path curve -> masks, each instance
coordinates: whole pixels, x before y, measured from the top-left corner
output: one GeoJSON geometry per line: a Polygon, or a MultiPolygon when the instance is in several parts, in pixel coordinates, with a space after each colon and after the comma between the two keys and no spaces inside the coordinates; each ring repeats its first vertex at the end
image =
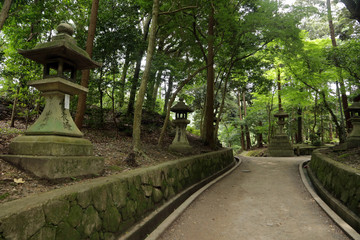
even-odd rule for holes
{"type": "Polygon", "coordinates": [[[305,160],[309,160],[310,156],[288,158],[258,158],[242,157],[242,164],[236,170],[208,189],[184,211],[182,215],[167,229],[159,239],[164,240],[258,240],[289,240],[305,240],[317,239],[335,240],[349,239],[322,210],[315,202],[302,183],[298,169],[298,165],[305,160]]]}

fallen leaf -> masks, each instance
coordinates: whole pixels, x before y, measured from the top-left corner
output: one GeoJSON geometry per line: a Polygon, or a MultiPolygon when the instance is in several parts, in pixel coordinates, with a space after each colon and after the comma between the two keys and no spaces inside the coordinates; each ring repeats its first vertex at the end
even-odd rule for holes
{"type": "Polygon", "coordinates": [[[26,182],[21,178],[18,179],[14,178],[14,182],[18,184],[20,184],[21,182],[21,184],[26,182]]]}

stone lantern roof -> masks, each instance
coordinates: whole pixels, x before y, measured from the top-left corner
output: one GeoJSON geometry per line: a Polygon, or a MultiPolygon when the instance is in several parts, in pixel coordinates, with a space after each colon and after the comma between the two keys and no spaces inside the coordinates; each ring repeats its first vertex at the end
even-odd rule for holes
{"type": "Polygon", "coordinates": [[[172,112],[179,113],[184,113],[193,112],[193,110],[188,106],[184,103],[184,99],[183,98],[179,98],[179,102],[170,109],[172,112]]]}
{"type": "Polygon", "coordinates": [[[274,117],[281,118],[285,118],[289,116],[286,112],[283,112],[285,111],[281,108],[278,113],[274,114],[274,117]]]}
{"type": "Polygon", "coordinates": [[[37,44],[33,49],[29,50],[18,50],[19,53],[25,57],[44,65],[49,63],[49,60],[56,59],[60,58],[68,61],[75,65],[78,70],[90,69],[99,67],[101,65],[91,59],[86,51],[77,46],[76,41],[71,35],[75,32],[72,26],[66,23],[61,23],[57,28],[58,34],[50,42],[37,44]]]}

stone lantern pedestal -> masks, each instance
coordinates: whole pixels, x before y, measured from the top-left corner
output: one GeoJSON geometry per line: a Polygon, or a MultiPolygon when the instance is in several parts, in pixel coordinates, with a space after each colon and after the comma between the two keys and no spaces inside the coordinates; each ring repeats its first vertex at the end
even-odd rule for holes
{"type": "Polygon", "coordinates": [[[172,106],[171,111],[176,113],[176,119],[172,122],[175,124],[176,128],[176,134],[174,139],[172,143],[169,148],[169,149],[173,151],[186,153],[187,152],[192,149],[187,138],[186,131],[186,127],[190,122],[187,118],[187,113],[194,111],[184,104],[184,99],[180,98],[178,103],[173,107],[172,106]]]}
{"type": "Polygon", "coordinates": [[[69,111],[70,96],[76,94],[85,93],[89,90],[73,82],[76,76],[76,70],[80,70],[98,67],[99,64],[91,60],[86,52],[81,49],[76,45],[76,41],[71,36],[73,30],[71,26],[67,24],[60,24],[57,29],[58,33],[51,42],[47,43],[39,44],[32,50],[19,50],[20,54],[44,65],[44,74],[43,79],[29,82],[29,86],[33,86],[39,90],[45,98],[45,108],[35,123],[27,130],[23,136],[16,137],[10,144],[9,149],[9,155],[3,155],[0,157],[28,171],[41,178],[53,179],[98,174],[103,171],[104,160],[100,157],[93,156],[93,148],[91,142],[83,137],[83,135],[74,122],[69,111]]]}
{"type": "Polygon", "coordinates": [[[353,148],[360,147],[360,95],[356,96],[354,102],[350,107],[348,107],[347,111],[349,111],[351,116],[351,119],[350,119],[353,126],[353,128],[347,139],[345,143],[346,144],[346,148],[349,149],[353,148]]]}
{"type": "Polygon", "coordinates": [[[283,129],[286,122],[285,123],[285,118],[289,115],[282,110],[284,109],[280,109],[278,113],[274,115],[274,116],[278,118],[278,122],[279,130],[271,139],[271,141],[268,148],[268,151],[271,157],[290,157],[294,156],[294,151],[286,133],[284,133],[283,129]]]}

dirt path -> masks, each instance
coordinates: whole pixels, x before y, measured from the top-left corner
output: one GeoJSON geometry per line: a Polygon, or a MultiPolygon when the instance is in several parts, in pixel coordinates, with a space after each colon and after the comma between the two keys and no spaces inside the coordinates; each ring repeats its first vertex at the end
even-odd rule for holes
{"type": "Polygon", "coordinates": [[[243,163],[232,173],[208,189],[197,199],[189,207],[162,235],[161,240],[236,240],[292,240],[349,239],[332,221],[322,210],[311,197],[303,185],[298,170],[298,164],[310,157],[296,157],[294,158],[243,158],[243,163]]]}

